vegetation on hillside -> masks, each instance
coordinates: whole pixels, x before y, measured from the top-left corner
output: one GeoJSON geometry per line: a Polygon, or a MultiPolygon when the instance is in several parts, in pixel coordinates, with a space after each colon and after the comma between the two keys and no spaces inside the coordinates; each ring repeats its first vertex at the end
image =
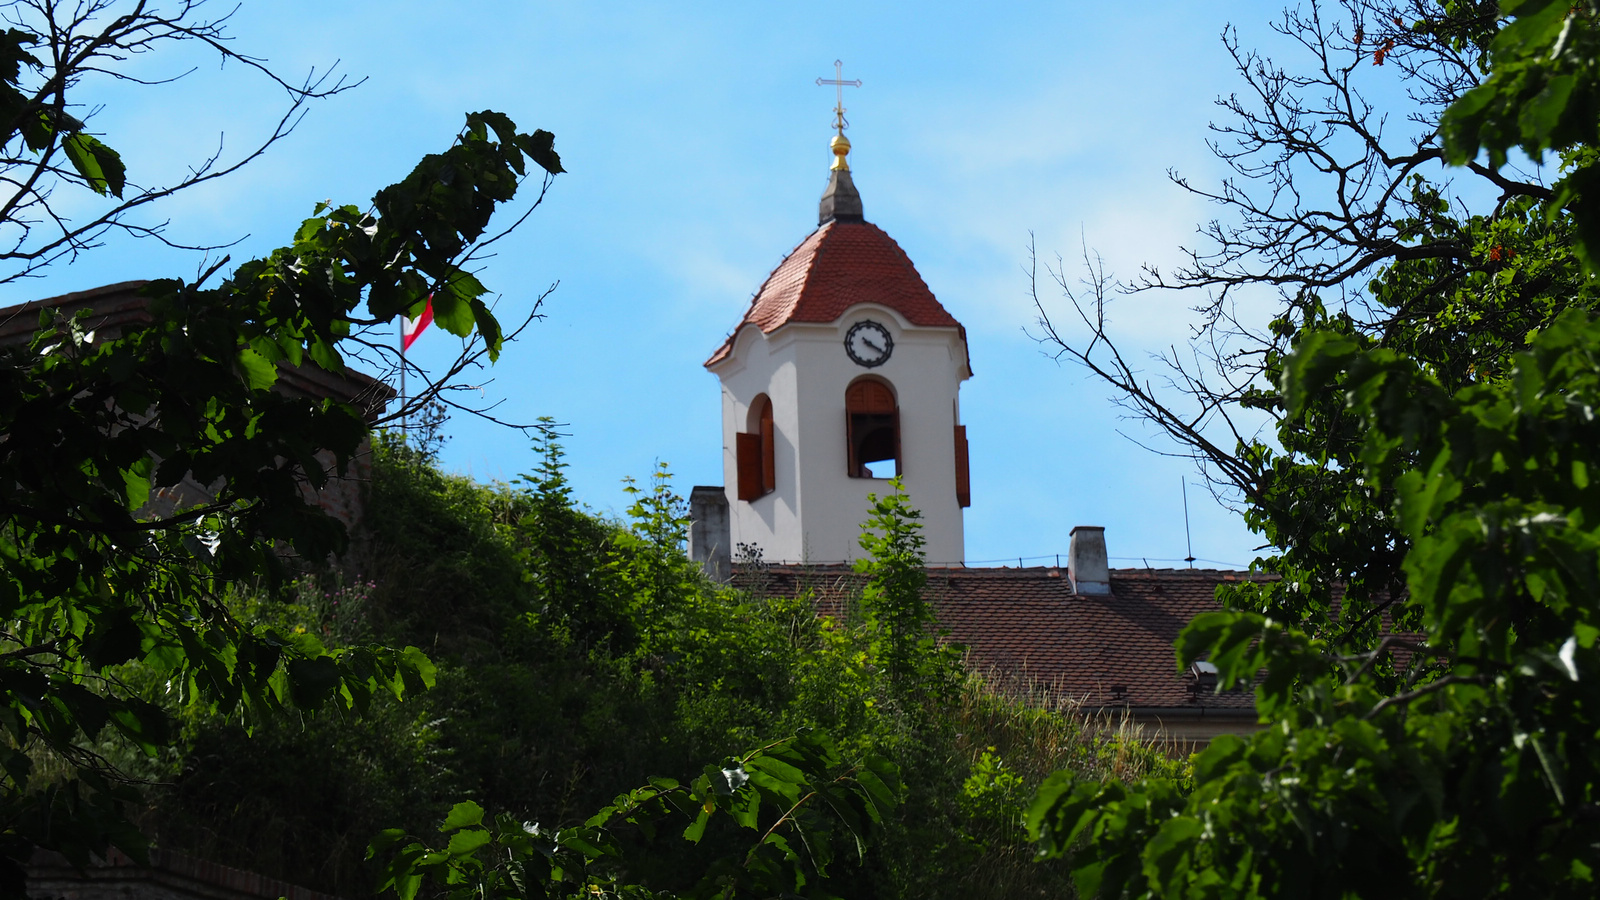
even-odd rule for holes
{"type": "MultiPolygon", "coordinates": [[[[544,435],[537,470],[511,485],[485,485],[442,473],[431,459],[389,434],[377,444],[359,574],[333,571],[302,577],[284,603],[263,589],[240,588],[231,599],[237,613],[251,623],[315,635],[330,647],[374,641],[423,648],[438,669],[434,689],[402,699],[379,697],[364,717],[337,712],[243,723],[225,711],[187,714],[143,823],[162,845],[354,897],[371,892],[398,845],[386,846],[372,865],[362,862],[369,840],[394,827],[424,843],[444,845],[438,826],[464,800],[482,808],[487,829],[501,813],[548,834],[581,824],[618,798],[661,777],[689,784],[707,768],[801,734],[825,735],[844,760],[882,759],[904,782],[861,856],[848,838],[836,844],[825,890],[845,897],[1059,896],[1066,887],[1060,869],[1034,866],[1020,823],[1024,800],[1048,772],[1066,765],[1087,776],[1131,776],[1175,767],[1134,734],[1082,719],[1045,698],[1006,697],[963,671],[956,652],[931,652],[920,595],[894,580],[918,576],[914,512],[897,493],[879,502],[870,573],[882,572],[848,621],[819,618],[807,597],[757,596],[706,580],[683,553],[686,519],[664,468],[631,491],[634,502],[620,523],[588,514],[573,498],[556,438],[544,435]]],[[[678,839],[690,818],[648,840],[631,825],[617,834],[622,855],[588,872],[597,882],[644,883],[652,889],[687,893],[723,857],[742,855],[755,837],[723,815],[696,845],[678,839]]]]}

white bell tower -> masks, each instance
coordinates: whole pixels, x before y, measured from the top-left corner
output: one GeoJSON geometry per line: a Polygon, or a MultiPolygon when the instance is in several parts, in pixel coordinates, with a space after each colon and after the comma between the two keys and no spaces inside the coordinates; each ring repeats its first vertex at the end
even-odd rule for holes
{"type": "Polygon", "coordinates": [[[708,558],[707,541],[726,544],[737,557],[739,544],[759,549],[765,562],[831,563],[859,558],[858,535],[868,512],[867,495],[888,493],[890,476],[901,475],[911,504],[922,511],[928,564],[959,564],[964,560],[963,507],[969,505],[967,443],[959,405],[959,387],[971,374],[964,329],[937,301],[902,249],[881,229],[865,221],[846,157],[851,146],[840,130],[829,145],[836,157],[820,207],[819,226],[770,275],[725,343],[704,365],[720,379],[728,536],[701,536],[697,558],[708,558]]]}

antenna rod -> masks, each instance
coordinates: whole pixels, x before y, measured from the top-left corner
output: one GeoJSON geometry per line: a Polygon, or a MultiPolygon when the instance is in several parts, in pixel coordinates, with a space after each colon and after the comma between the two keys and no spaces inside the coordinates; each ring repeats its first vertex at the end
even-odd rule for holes
{"type": "Polygon", "coordinates": [[[1192,539],[1190,531],[1189,512],[1187,500],[1187,484],[1186,477],[1182,477],[1183,495],[1185,522],[1187,555],[1185,559],[1190,569],[1193,569],[1193,563],[1195,559],[1192,552],[1192,539]]]}

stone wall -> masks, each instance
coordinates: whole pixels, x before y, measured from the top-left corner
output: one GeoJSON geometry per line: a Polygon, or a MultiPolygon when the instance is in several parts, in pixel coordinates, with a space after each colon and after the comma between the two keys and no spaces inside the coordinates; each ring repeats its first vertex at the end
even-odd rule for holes
{"type": "Polygon", "coordinates": [[[276,900],[335,900],[339,898],[253,873],[196,859],[174,852],[152,849],[149,865],[142,865],[113,849],[105,859],[98,859],[83,871],[75,868],[60,854],[38,851],[28,865],[28,893],[31,900],[276,900]]]}

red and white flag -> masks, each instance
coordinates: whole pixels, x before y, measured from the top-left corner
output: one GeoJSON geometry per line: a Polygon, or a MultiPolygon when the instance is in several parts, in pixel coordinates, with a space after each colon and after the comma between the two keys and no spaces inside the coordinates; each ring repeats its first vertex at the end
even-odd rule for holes
{"type": "Polygon", "coordinates": [[[406,352],[419,335],[433,322],[432,295],[430,294],[422,314],[417,319],[405,318],[402,327],[402,353],[406,352]]]}

